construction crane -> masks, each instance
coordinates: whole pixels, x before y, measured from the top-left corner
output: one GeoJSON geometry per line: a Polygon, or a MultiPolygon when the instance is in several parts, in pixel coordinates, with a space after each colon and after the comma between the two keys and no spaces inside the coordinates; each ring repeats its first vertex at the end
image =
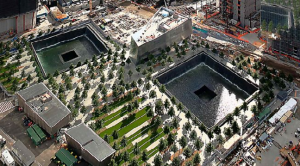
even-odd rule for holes
{"type": "Polygon", "coordinates": [[[89,0],[89,4],[90,12],[88,15],[90,17],[94,17],[95,15],[94,11],[93,13],[92,4],[92,0],[89,0]]]}

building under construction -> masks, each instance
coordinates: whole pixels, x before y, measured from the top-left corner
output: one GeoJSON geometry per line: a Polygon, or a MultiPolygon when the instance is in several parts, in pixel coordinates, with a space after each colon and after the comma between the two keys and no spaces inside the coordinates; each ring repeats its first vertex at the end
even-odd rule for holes
{"type": "Polygon", "coordinates": [[[296,27],[292,28],[287,31],[281,31],[278,37],[274,38],[269,38],[268,41],[268,46],[267,48],[277,54],[285,56],[300,63],[300,27],[298,24],[296,27]]]}
{"type": "Polygon", "coordinates": [[[0,35],[3,35],[8,33],[11,34],[17,33],[21,33],[27,30],[34,28],[36,23],[36,16],[37,12],[38,2],[37,0],[1,0],[0,3],[0,35]]]}
{"type": "Polygon", "coordinates": [[[178,43],[184,39],[190,37],[192,30],[192,20],[189,18],[176,13],[168,8],[161,7],[154,15],[147,24],[134,34],[131,37],[131,48],[130,53],[136,63],[147,58],[148,55],[173,44],[174,42],[178,43]]]}
{"type": "Polygon", "coordinates": [[[237,23],[235,24],[238,25],[242,27],[246,27],[247,26],[251,28],[259,24],[259,21],[255,21],[254,18],[257,15],[261,8],[261,0],[217,0],[217,6],[221,5],[220,6],[220,10],[223,17],[229,20],[233,20],[237,23]]]}

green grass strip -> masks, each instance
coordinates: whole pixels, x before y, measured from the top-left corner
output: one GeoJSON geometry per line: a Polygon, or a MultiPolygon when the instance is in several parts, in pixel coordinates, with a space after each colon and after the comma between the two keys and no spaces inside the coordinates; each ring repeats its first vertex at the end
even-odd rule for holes
{"type": "MultiPolygon", "coordinates": [[[[158,132],[155,132],[150,135],[144,139],[142,141],[138,142],[138,145],[140,149],[141,153],[148,147],[153,143],[161,138],[166,134],[163,133],[163,129],[161,128],[160,128],[156,131],[158,132]]],[[[130,156],[133,157],[136,155],[132,153],[134,148],[134,146],[128,150],[129,152],[130,154],[131,152],[130,156]]]]}
{"type": "Polygon", "coordinates": [[[110,110],[112,110],[124,104],[133,99],[133,98],[128,95],[124,97],[117,101],[116,101],[109,105],[110,110]]]}
{"type": "MultiPolygon", "coordinates": [[[[151,107],[145,107],[145,108],[135,114],[134,114],[130,116],[126,119],[112,127],[107,129],[100,133],[100,137],[104,137],[107,133],[107,135],[111,135],[112,134],[114,130],[118,130],[124,127],[124,128],[130,126],[129,131],[134,128],[141,124],[148,119],[150,119],[151,118],[146,116],[147,110],[151,107]],[[138,121],[133,124],[135,125],[128,125],[130,124],[134,122],[134,121],[138,121]],[[135,127],[133,126],[136,125],[135,127]],[[137,119],[139,120],[136,120],[137,119]]],[[[121,134],[119,131],[119,136],[120,138],[121,134]]]]}
{"type": "Polygon", "coordinates": [[[104,126],[110,125],[109,124],[123,116],[127,113],[126,109],[127,107],[125,106],[118,111],[114,113],[107,116],[108,117],[103,118],[104,122],[104,126]]]}

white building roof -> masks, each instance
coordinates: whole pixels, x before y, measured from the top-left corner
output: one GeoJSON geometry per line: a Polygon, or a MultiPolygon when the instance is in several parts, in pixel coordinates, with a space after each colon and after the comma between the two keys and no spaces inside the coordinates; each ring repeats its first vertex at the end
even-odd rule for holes
{"type": "Polygon", "coordinates": [[[269,120],[270,123],[275,123],[277,119],[278,120],[282,118],[281,117],[289,111],[293,110],[295,107],[297,103],[297,101],[295,99],[291,98],[280,108],[280,109],[276,114],[272,116],[269,120]]]}
{"type": "Polygon", "coordinates": [[[14,159],[13,158],[7,149],[2,152],[2,156],[6,162],[6,164],[10,164],[14,163],[14,159]]]}
{"type": "Polygon", "coordinates": [[[138,31],[132,35],[133,40],[134,39],[138,46],[139,46],[154,39],[158,37],[181,24],[187,20],[188,20],[188,18],[178,14],[171,10],[163,7],[161,7],[154,15],[145,26],[144,26],[138,31]],[[165,28],[166,30],[165,32],[160,29],[160,26],[165,28]]]}

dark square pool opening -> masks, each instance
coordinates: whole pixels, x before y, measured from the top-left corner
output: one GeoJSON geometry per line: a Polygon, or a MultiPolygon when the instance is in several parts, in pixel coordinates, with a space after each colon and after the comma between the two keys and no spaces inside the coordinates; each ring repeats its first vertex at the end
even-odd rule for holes
{"type": "Polygon", "coordinates": [[[196,55],[184,63],[181,64],[159,74],[157,78],[160,83],[165,85],[167,90],[181,102],[206,126],[210,128],[222,121],[227,114],[232,112],[234,108],[240,105],[252,94],[258,89],[257,86],[249,82],[241,77],[232,70],[220,63],[212,57],[203,52],[196,55]]]}
{"type": "Polygon", "coordinates": [[[93,24],[88,23],[77,26],[74,28],[67,29],[61,32],[55,33],[51,33],[47,35],[43,36],[37,38],[32,41],[32,45],[35,51],[39,66],[43,72],[44,77],[45,76],[50,73],[51,74],[55,73],[55,71],[63,72],[69,69],[70,66],[78,64],[78,62],[83,62],[88,59],[92,59],[94,55],[98,55],[102,53],[106,53],[107,49],[106,45],[104,41],[102,41],[101,34],[94,26],[93,24]]]}
{"type": "Polygon", "coordinates": [[[212,100],[213,98],[217,96],[217,95],[214,91],[210,89],[206,86],[205,85],[201,87],[201,88],[194,92],[199,98],[200,99],[206,102],[208,102],[212,100]]]}
{"type": "Polygon", "coordinates": [[[73,50],[62,54],[61,55],[63,62],[67,62],[76,58],[79,57],[77,53],[73,50]]]}

